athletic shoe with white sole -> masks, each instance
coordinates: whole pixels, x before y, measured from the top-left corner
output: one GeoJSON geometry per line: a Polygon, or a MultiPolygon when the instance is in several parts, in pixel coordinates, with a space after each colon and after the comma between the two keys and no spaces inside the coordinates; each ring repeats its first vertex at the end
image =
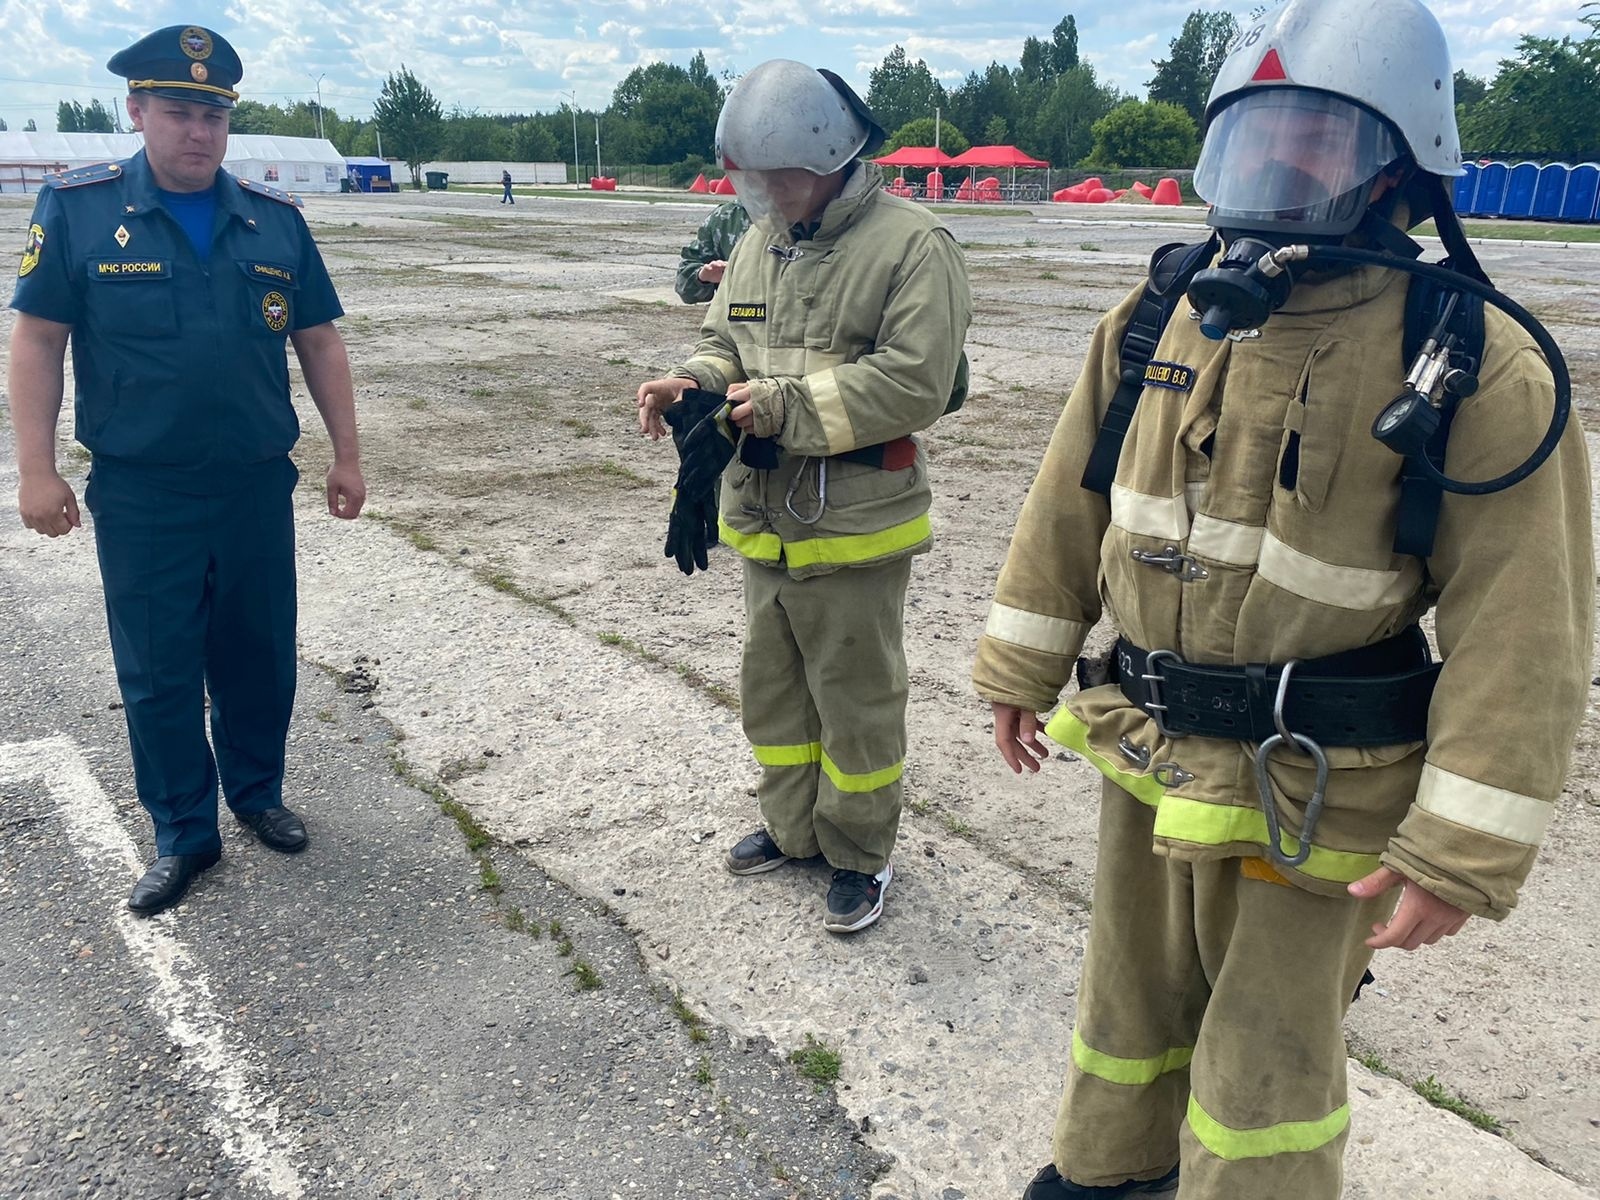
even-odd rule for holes
{"type": "Polygon", "coordinates": [[[829,890],[824,925],[829,932],[840,934],[854,933],[875,923],[881,915],[884,895],[893,874],[891,865],[886,863],[883,869],[875,875],[852,870],[835,870],[829,890]]]}
{"type": "Polygon", "coordinates": [[[773,870],[789,860],[773,839],[767,829],[763,827],[748,835],[725,853],[725,865],[730,872],[739,875],[753,875],[773,870]]]}

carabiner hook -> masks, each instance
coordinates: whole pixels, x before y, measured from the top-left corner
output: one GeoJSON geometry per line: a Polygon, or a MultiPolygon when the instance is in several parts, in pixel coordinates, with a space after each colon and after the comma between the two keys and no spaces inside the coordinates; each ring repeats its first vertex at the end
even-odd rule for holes
{"type": "Polygon", "coordinates": [[[816,524],[825,513],[827,504],[827,458],[817,458],[817,481],[818,497],[815,512],[809,516],[803,516],[797,512],[793,505],[793,499],[806,470],[813,459],[809,456],[803,460],[799,469],[787,487],[784,502],[785,508],[793,519],[803,525],[810,526],[816,524]]]}

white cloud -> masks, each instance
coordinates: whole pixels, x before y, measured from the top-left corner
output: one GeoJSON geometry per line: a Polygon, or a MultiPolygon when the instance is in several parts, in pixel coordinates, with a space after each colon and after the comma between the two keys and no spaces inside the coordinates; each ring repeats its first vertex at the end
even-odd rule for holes
{"type": "MultiPolygon", "coordinates": [[[[12,81],[0,81],[0,114],[16,129],[29,115],[50,126],[58,99],[114,98],[119,86],[102,68],[109,55],[159,25],[198,22],[219,30],[237,47],[245,64],[244,94],[268,102],[306,97],[321,74],[325,101],[345,115],[366,116],[385,76],[404,63],[449,107],[495,111],[552,110],[559,91],[577,86],[582,107],[603,106],[617,82],[636,66],[664,60],[682,63],[701,50],[714,71],[739,73],[770,57],[790,57],[839,70],[864,91],[869,72],[896,43],[951,87],[992,60],[1015,64],[1026,36],[1047,37],[1069,6],[1076,16],[1081,53],[1109,83],[1138,92],[1193,7],[1249,9],[1212,0],[1097,0],[1073,6],[1029,0],[814,0],[806,5],[754,0],[544,0],[36,0],[0,3],[0,39],[13,48],[12,81]]],[[[1525,32],[1548,37],[1583,33],[1573,0],[1436,0],[1435,7],[1460,67],[1489,76],[1525,32]]]]}

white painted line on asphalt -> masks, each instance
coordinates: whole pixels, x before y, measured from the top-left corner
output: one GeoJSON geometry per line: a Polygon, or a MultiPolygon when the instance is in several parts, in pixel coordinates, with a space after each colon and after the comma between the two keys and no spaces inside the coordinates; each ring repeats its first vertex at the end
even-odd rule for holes
{"type": "MultiPolygon", "coordinates": [[[[140,919],[127,912],[118,893],[112,922],[154,987],[146,999],[175,1042],[183,1048],[182,1065],[195,1084],[212,1091],[215,1107],[209,1125],[225,1152],[241,1164],[244,1174],[283,1200],[303,1200],[307,1187],[294,1162],[301,1152],[294,1136],[280,1127],[278,1109],[258,1094],[253,1081],[259,1072],[245,1046],[230,1036],[202,968],[169,928],[169,918],[140,919]]],[[[60,807],[71,843],[92,870],[113,881],[112,891],[137,878],[144,868],[133,841],[119,823],[108,797],[95,779],[81,751],[69,736],[0,745],[0,784],[40,778],[60,807]]]]}

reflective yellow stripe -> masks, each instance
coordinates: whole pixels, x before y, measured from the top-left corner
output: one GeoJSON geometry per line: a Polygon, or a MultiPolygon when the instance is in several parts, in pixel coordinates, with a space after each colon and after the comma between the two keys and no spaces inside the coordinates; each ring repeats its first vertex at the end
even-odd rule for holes
{"type": "Polygon", "coordinates": [[[842,396],[835,371],[830,367],[806,377],[804,381],[807,387],[830,454],[835,454],[853,447],[855,435],[842,396]]]}
{"type": "Polygon", "coordinates": [[[826,753],[821,752],[821,766],[823,771],[838,790],[848,793],[863,793],[875,791],[894,783],[901,778],[904,768],[903,759],[889,767],[866,773],[855,774],[843,772],[826,753]]]}
{"type": "Polygon", "coordinates": [[[785,544],[782,551],[791,567],[799,567],[822,563],[843,565],[868,561],[911,548],[931,538],[931,524],[928,514],[924,513],[914,519],[873,533],[809,539],[785,544]]]}
{"type": "Polygon", "coordinates": [[[783,545],[777,534],[769,532],[754,534],[748,534],[736,530],[719,516],[718,524],[720,540],[748,559],[766,562],[778,562],[783,550],[783,545]]]}
{"type": "Polygon", "coordinates": [[[689,359],[684,368],[692,374],[696,365],[701,364],[707,366],[721,374],[727,387],[746,380],[745,374],[738,363],[711,355],[698,355],[689,359]]]}
{"type": "Polygon", "coordinates": [[[1313,1121],[1287,1122],[1256,1129],[1238,1130],[1223,1125],[1207,1114],[1191,1093],[1187,1114],[1188,1123],[1197,1140],[1214,1155],[1228,1161],[1269,1157],[1284,1153],[1307,1152],[1320,1149],[1335,1140],[1349,1126],[1350,1112],[1348,1104],[1342,1105],[1323,1118],[1313,1121]]]}
{"type": "Polygon", "coordinates": [[[1025,648],[1060,656],[1075,655],[1090,627],[1086,623],[1029,611],[996,602],[992,603],[984,632],[989,636],[1025,648]]]}
{"type": "Polygon", "coordinates": [[[1112,525],[1129,533],[1178,541],[1188,537],[1190,530],[1190,520],[1185,496],[1155,496],[1137,492],[1120,484],[1113,484],[1110,496],[1112,525]]]}
{"type": "MultiPolygon", "coordinates": [[[[1167,795],[1159,800],[1154,836],[1204,845],[1222,845],[1239,842],[1267,845],[1266,818],[1259,808],[1228,806],[1167,795]]],[[[1296,869],[1303,874],[1323,880],[1348,883],[1370,874],[1380,866],[1379,855],[1328,850],[1313,845],[1308,860],[1296,869]]],[[[1280,845],[1287,855],[1298,853],[1299,841],[1284,832],[1280,834],[1280,845]]]]}
{"type": "Polygon", "coordinates": [[[1162,1075],[1188,1066],[1194,1054],[1194,1047],[1175,1047],[1158,1056],[1140,1059],[1115,1057],[1092,1048],[1085,1043],[1075,1027],[1073,1034],[1072,1053],[1074,1064],[1084,1073],[1114,1083],[1129,1085],[1147,1085],[1162,1075]]]}
{"type": "MultiPolygon", "coordinates": [[[[1059,744],[1077,752],[1106,777],[1139,800],[1157,809],[1154,836],[1206,846],[1218,846],[1244,842],[1267,846],[1265,815],[1257,808],[1219,804],[1172,795],[1150,774],[1138,775],[1123,770],[1089,747],[1087,725],[1064,706],[1046,725],[1045,734],[1059,744]]],[[[1346,884],[1374,872],[1380,864],[1379,855],[1330,850],[1313,845],[1308,860],[1296,870],[1309,877],[1346,884]]],[[[1284,832],[1280,834],[1280,846],[1291,856],[1299,849],[1298,840],[1284,832]]]]}
{"type": "Polygon", "coordinates": [[[766,562],[776,562],[782,557],[792,568],[824,563],[846,565],[865,562],[911,548],[931,538],[931,523],[926,513],[911,520],[874,533],[809,539],[784,544],[777,534],[769,532],[750,534],[736,530],[720,517],[718,523],[720,539],[746,558],[766,562]]]}
{"type": "Polygon", "coordinates": [[[1045,734],[1059,744],[1075,751],[1087,759],[1093,766],[1114,783],[1144,803],[1155,806],[1161,802],[1166,790],[1151,774],[1138,775],[1123,770],[1099,754],[1088,745],[1088,726],[1068,709],[1063,706],[1045,726],[1045,734]]]}
{"type": "Polygon", "coordinates": [[[1418,559],[1410,559],[1398,570],[1380,570],[1326,563],[1290,546],[1267,533],[1262,537],[1258,570],[1260,578],[1290,593],[1328,606],[1355,611],[1376,611],[1402,604],[1414,597],[1421,588],[1421,565],[1418,559]]]}
{"type": "Polygon", "coordinates": [[[820,761],[823,757],[820,741],[802,744],[769,746],[765,745],[752,745],[754,756],[761,765],[767,767],[780,767],[806,765],[820,761]]]}

